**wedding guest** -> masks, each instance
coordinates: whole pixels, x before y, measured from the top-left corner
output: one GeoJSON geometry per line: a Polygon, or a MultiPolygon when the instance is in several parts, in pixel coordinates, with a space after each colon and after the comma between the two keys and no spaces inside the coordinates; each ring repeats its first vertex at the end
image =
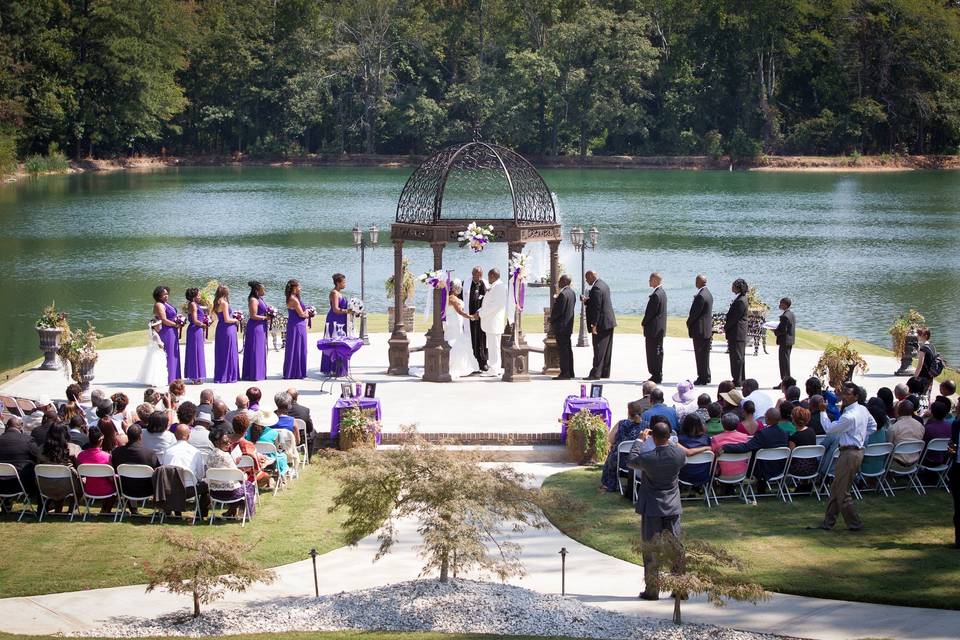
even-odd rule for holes
{"type": "Polygon", "coordinates": [[[749,400],[745,400],[742,405],[742,417],[737,427],[737,431],[749,436],[751,436],[763,427],[761,423],[755,418],[756,410],[754,402],[749,400]]]}
{"type": "Polygon", "coordinates": [[[126,435],[121,432],[110,417],[104,415],[99,421],[96,428],[98,428],[102,435],[101,449],[107,453],[111,452],[118,447],[126,443],[126,435]]]}
{"type": "MultiPolygon", "coordinates": [[[[725,453],[736,453],[755,452],[761,449],[786,447],[788,443],[788,434],[780,428],[771,427],[778,422],[780,415],[778,410],[774,408],[769,408],[766,418],[769,428],[765,428],[758,431],[746,442],[741,444],[725,444],[722,449],[725,453]]],[[[784,464],[782,460],[777,461],[761,460],[755,464],[753,475],[760,481],[764,482],[769,478],[774,477],[782,471],[784,464]]]]}
{"type": "Polygon", "coordinates": [[[187,425],[179,424],[174,435],[176,440],[173,445],[166,449],[160,458],[163,465],[170,465],[191,471],[194,477],[183,477],[184,487],[188,489],[196,487],[200,504],[201,517],[206,518],[209,505],[209,489],[207,484],[204,480],[206,467],[205,456],[201,451],[189,443],[191,430],[187,425]]]}
{"type": "MultiPolygon", "coordinates": [[[[951,435],[952,420],[948,418],[950,410],[950,406],[948,402],[941,400],[935,400],[930,407],[930,417],[924,425],[924,434],[923,439],[927,443],[934,439],[945,438],[949,439],[951,435]]],[[[945,454],[940,452],[929,452],[926,457],[926,462],[934,466],[939,465],[945,462],[945,454]]]]}
{"type": "Polygon", "coordinates": [[[877,392],[877,398],[883,402],[885,412],[888,418],[894,419],[896,415],[895,401],[893,391],[888,387],[881,387],[877,392]]]}
{"type": "Polygon", "coordinates": [[[935,376],[931,370],[937,357],[937,351],[930,341],[931,335],[930,328],[924,327],[917,330],[917,336],[919,341],[918,356],[918,363],[915,370],[915,376],[922,381],[922,386],[920,390],[920,395],[926,395],[928,392],[935,376]]]}
{"type": "MultiPolygon", "coordinates": [[[[777,426],[783,430],[789,436],[796,432],[796,427],[792,420],[792,413],[795,406],[789,402],[783,402],[779,408],[774,407],[773,409],[777,411],[779,415],[777,426]]],[[[814,435],[812,430],[810,435],[814,435]]],[[[809,417],[807,419],[809,422],[809,417]]]]}
{"type": "Polygon", "coordinates": [[[254,462],[253,468],[247,470],[248,481],[259,483],[263,487],[268,488],[270,484],[270,478],[268,473],[262,469],[269,461],[266,457],[258,452],[254,443],[244,437],[250,426],[250,417],[246,412],[235,415],[231,422],[232,430],[231,438],[235,445],[239,448],[241,455],[250,456],[254,462]]]}
{"type": "Polygon", "coordinates": [[[936,399],[944,399],[948,404],[952,412],[957,405],[957,390],[956,383],[952,380],[948,379],[941,382],[939,388],[940,395],[936,399]]]}
{"type": "MultiPolygon", "coordinates": [[[[210,494],[214,499],[228,501],[244,498],[243,504],[248,518],[254,516],[256,493],[254,485],[247,481],[215,481],[211,480],[208,484],[210,494]]],[[[210,446],[209,452],[206,457],[206,469],[215,469],[219,468],[238,469],[237,464],[230,452],[235,445],[226,429],[218,428],[209,434],[210,446]]],[[[224,513],[224,517],[232,518],[236,516],[241,503],[231,502],[224,513]]]]}
{"type": "Polygon", "coordinates": [[[265,292],[264,286],[259,281],[250,281],[247,285],[251,288],[248,297],[248,321],[245,329],[241,380],[248,381],[257,381],[266,379],[266,364],[268,321],[267,306],[263,299],[265,292]]]}
{"type": "MultiPolygon", "coordinates": [[[[906,440],[922,440],[924,436],[924,427],[914,415],[915,410],[913,404],[908,400],[904,400],[897,404],[897,419],[890,427],[888,431],[889,441],[895,446],[906,440]]],[[[891,467],[901,469],[910,468],[919,458],[919,453],[904,454],[900,453],[893,457],[891,467]]]]}
{"type": "MultiPolygon", "coordinates": [[[[21,419],[17,417],[11,417],[6,422],[4,431],[0,435],[0,463],[9,463],[16,469],[24,486],[31,495],[35,494],[36,485],[34,479],[34,464],[40,448],[30,437],[23,433],[23,424],[21,419]]],[[[0,493],[14,493],[20,489],[15,486],[16,480],[0,479],[0,493]]],[[[0,499],[0,504],[4,503],[0,499]]]]}
{"type": "Polygon", "coordinates": [[[708,436],[713,436],[719,434],[723,430],[721,418],[723,412],[723,408],[721,404],[717,402],[712,402],[707,406],[708,415],[708,419],[705,424],[705,430],[708,436]]]}
{"type": "MultiPolygon", "coordinates": [[[[876,423],[876,428],[868,433],[864,446],[888,442],[889,435],[887,430],[891,421],[887,416],[883,401],[876,397],[870,399],[866,405],[867,411],[876,423]]],[[[863,474],[874,474],[882,471],[886,459],[873,456],[865,457],[859,469],[863,474]]],[[[826,446],[826,438],[822,443],[826,446]]],[[[832,454],[832,447],[830,453],[832,454]]]]}
{"type": "MultiPolygon", "coordinates": [[[[704,424],[696,414],[689,414],[682,419],[678,435],[678,443],[687,457],[710,449],[710,438],[705,431],[704,424]]],[[[707,464],[687,465],[680,471],[680,480],[695,486],[703,486],[709,482],[711,467],[707,464]]]]}
{"type": "Polygon", "coordinates": [[[233,425],[233,419],[238,415],[248,415],[249,400],[246,394],[238,394],[235,399],[235,407],[237,408],[226,413],[224,417],[224,421],[229,424],[233,425]]]}
{"type": "Polygon", "coordinates": [[[166,450],[175,443],[175,437],[169,430],[170,421],[167,412],[163,411],[155,411],[149,415],[147,422],[147,428],[146,432],[142,434],[143,446],[157,454],[161,458],[166,450]]]}
{"type": "Polygon", "coordinates": [[[199,402],[197,405],[197,414],[205,413],[212,414],[212,407],[215,397],[214,391],[208,388],[202,390],[199,397],[199,402]]]}
{"type": "Polygon", "coordinates": [[[644,429],[653,424],[652,420],[654,416],[661,416],[669,425],[672,430],[676,431],[679,422],[676,410],[671,406],[665,405],[663,391],[659,388],[653,390],[650,395],[651,407],[642,413],[641,420],[644,429]]]}
{"type": "Polygon", "coordinates": [[[170,410],[175,411],[181,402],[186,393],[186,387],[183,381],[178,379],[173,381],[169,384],[168,393],[166,400],[167,406],[170,410]]]}
{"type": "Polygon", "coordinates": [[[233,315],[229,302],[229,288],[221,283],[216,290],[213,305],[214,310],[218,319],[215,336],[215,350],[214,383],[231,383],[237,381],[239,377],[237,331],[239,322],[233,315]]]}
{"type": "MultiPolygon", "coordinates": [[[[82,449],[69,441],[67,427],[61,421],[51,427],[47,433],[45,441],[37,456],[37,464],[59,465],[77,467],[77,457],[82,449]]],[[[80,496],[82,491],[75,478],[71,477],[44,482],[44,493],[48,500],[47,507],[49,512],[59,513],[67,497],[71,495],[80,496]]]]}
{"type": "Polygon", "coordinates": [[[158,333],[163,343],[167,361],[168,383],[180,378],[180,374],[179,325],[177,318],[178,314],[176,308],[169,304],[169,288],[161,285],[155,288],[153,295],[155,302],[153,314],[161,323],[158,333]]]}
{"type": "Polygon", "coordinates": [[[83,406],[81,405],[82,389],[78,383],[72,383],[66,387],[66,402],[59,407],[58,412],[64,422],[69,422],[74,415],[86,416],[83,406]]]}
{"type": "Polygon", "coordinates": [[[740,277],[733,282],[731,289],[735,296],[729,308],[725,318],[724,331],[728,346],[731,371],[734,387],[740,387],[745,378],[745,352],[747,337],[748,303],[747,299],[749,288],[746,281],[740,277]]]}
{"type": "Polygon", "coordinates": [[[826,426],[830,421],[826,408],[826,403],[821,395],[813,395],[805,401],[806,405],[801,404],[802,407],[808,409],[811,414],[811,418],[809,422],[810,427],[816,435],[824,435],[826,426]]]}
{"type": "Polygon", "coordinates": [[[211,430],[216,427],[228,428],[230,424],[226,419],[227,411],[227,404],[221,400],[214,400],[212,407],[212,413],[209,427],[211,430]]]}
{"type": "Polygon", "coordinates": [[[284,429],[291,432],[294,436],[294,441],[296,445],[300,444],[299,434],[295,426],[294,417],[288,414],[292,401],[289,395],[285,392],[280,392],[274,395],[274,399],[278,421],[276,425],[276,429],[284,429]]]}
{"type": "Polygon", "coordinates": [[[86,447],[89,442],[87,432],[88,428],[87,423],[83,416],[79,415],[73,415],[69,420],[67,424],[68,428],[68,435],[70,442],[81,448],[86,447]]]}
{"type": "MultiPolygon", "coordinates": [[[[160,459],[154,451],[145,447],[142,441],[142,430],[140,426],[135,424],[128,429],[128,443],[114,450],[111,455],[111,463],[116,471],[123,464],[148,466],[154,469],[160,466],[160,459]]],[[[153,478],[130,478],[126,477],[121,480],[123,492],[126,496],[137,498],[149,498],[153,496],[153,478]]],[[[138,509],[132,502],[129,507],[131,513],[136,514],[138,509]]]]}
{"type": "Polygon", "coordinates": [[[689,413],[695,413],[697,408],[696,399],[693,393],[694,389],[693,383],[689,380],[685,380],[678,383],[676,387],[677,391],[672,397],[679,420],[689,413]]]}
{"type": "Polygon", "coordinates": [[[642,410],[638,401],[634,401],[627,404],[628,417],[618,422],[610,432],[610,446],[604,465],[601,478],[601,486],[609,492],[619,492],[619,469],[626,461],[629,453],[624,453],[618,456],[618,448],[621,443],[637,439],[641,430],[641,418],[642,410]]]}
{"type": "Polygon", "coordinates": [[[115,424],[121,431],[125,433],[130,425],[134,422],[132,415],[128,409],[129,405],[129,397],[121,392],[113,394],[110,398],[113,404],[113,411],[112,418],[115,424]]]}
{"type": "MultiPolygon", "coordinates": [[[[104,436],[98,427],[91,427],[88,434],[89,440],[89,447],[81,451],[76,457],[77,465],[90,464],[111,464],[111,454],[102,449],[104,436]]],[[[105,495],[116,491],[115,479],[103,477],[89,477],[84,480],[85,491],[92,495],[105,495]]],[[[101,500],[100,514],[110,514],[116,502],[116,495],[101,500]]]]}
{"type": "Polygon", "coordinates": [[[948,455],[952,457],[954,461],[948,473],[948,485],[953,501],[953,507],[954,541],[953,548],[960,549],[960,450],[960,409],[958,409],[956,418],[953,423],[951,430],[951,441],[948,448],[948,455]]]}
{"type": "Polygon", "coordinates": [[[246,435],[247,439],[255,443],[262,442],[274,444],[277,449],[277,454],[270,453],[266,456],[277,464],[277,472],[282,476],[286,475],[288,470],[288,460],[286,455],[281,449],[281,444],[279,440],[279,430],[272,428],[277,424],[278,418],[275,413],[266,410],[256,411],[252,419],[251,424],[246,435]]]}
{"type": "MultiPolygon", "coordinates": [[[[345,330],[349,313],[348,306],[348,301],[341,293],[347,286],[346,276],[340,273],[336,273],[332,276],[334,287],[329,294],[329,302],[330,308],[327,313],[325,319],[324,335],[332,336],[336,335],[339,324],[345,330]]],[[[330,375],[335,374],[335,362],[329,353],[324,352],[321,359],[321,372],[330,375]]],[[[288,316],[288,331],[290,320],[288,316]]]]}
{"type": "Polygon", "coordinates": [[[641,413],[647,409],[649,409],[652,404],[650,397],[653,390],[657,389],[657,384],[649,380],[642,382],[641,389],[641,396],[637,401],[640,407],[641,413]]]}
{"type": "Polygon", "coordinates": [[[642,320],[643,332],[645,340],[647,365],[650,375],[649,379],[657,384],[662,384],[663,350],[663,342],[666,330],[667,310],[667,296],[662,286],[662,277],[660,273],[654,272],[649,275],[649,285],[652,289],[645,310],[642,320]]]}
{"type": "Polygon", "coordinates": [[[185,293],[187,304],[187,320],[184,376],[194,384],[199,384],[206,377],[205,360],[205,332],[208,325],[208,317],[199,303],[199,288],[188,288],[185,293]]]}
{"type": "Polygon", "coordinates": [[[776,399],[772,393],[760,389],[758,381],[751,378],[743,381],[742,390],[742,398],[739,404],[742,405],[743,401],[749,400],[754,402],[756,413],[764,416],[768,408],[776,406],[776,399]]]}
{"type": "Polygon", "coordinates": [[[249,387],[245,393],[248,400],[248,410],[251,412],[259,411],[259,404],[262,397],[262,391],[257,387],[249,387]]]}
{"type": "MultiPolygon", "coordinates": [[[[301,379],[306,378],[307,366],[307,325],[311,315],[309,310],[303,305],[301,297],[301,286],[298,280],[292,279],[287,282],[285,289],[286,304],[288,311],[288,318],[283,370],[283,379],[301,379]]],[[[340,302],[346,303],[345,298],[339,297],[340,302]]],[[[331,294],[331,303],[333,303],[332,293],[337,292],[336,288],[331,294]]]]}
{"type": "Polygon", "coordinates": [[[617,325],[612,303],[609,286],[593,271],[586,271],[585,280],[591,286],[588,296],[582,296],[582,300],[586,307],[586,314],[588,326],[593,338],[593,364],[590,372],[586,379],[595,380],[603,378],[609,378],[612,358],[612,343],[614,330],[617,325]]]}
{"type": "MultiPolygon", "coordinates": [[[[719,457],[725,445],[734,445],[748,442],[749,436],[739,431],[740,418],[734,413],[727,413],[722,416],[721,420],[722,430],[719,434],[712,436],[710,446],[715,455],[719,457]]],[[[735,476],[745,472],[748,467],[749,461],[740,462],[718,462],[718,474],[725,477],[735,476]]]]}
{"type": "Polygon", "coordinates": [[[724,413],[732,412],[738,415],[742,414],[741,406],[744,399],[741,393],[738,389],[730,389],[732,390],[720,394],[720,403],[724,413]]]}
{"type": "Polygon", "coordinates": [[[287,413],[294,418],[302,420],[305,423],[308,449],[308,459],[313,454],[314,442],[316,436],[313,422],[310,413],[310,409],[298,403],[299,393],[297,389],[290,387],[287,391],[291,403],[287,413]]]}
{"type": "Polygon", "coordinates": [[[709,410],[709,406],[712,402],[710,396],[705,393],[701,393],[697,399],[697,408],[695,413],[700,416],[705,425],[710,419],[709,410]]]}
{"type": "Polygon", "coordinates": [[[140,425],[141,429],[145,430],[150,416],[155,410],[155,406],[147,402],[144,402],[137,406],[136,413],[137,418],[136,423],[140,425]]]}
{"type": "MultiPolygon", "coordinates": [[[[798,406],[791,411],[791,421],[795,432],[788,436],[788,447],[792,450],[799,446],[805,446],[816,445],[816,434],[808,426],[810,418],[810,411],[798,406]]],[[[791,461],[790,473],[800,476],[810,475],[816,472],[820,462],[814,458],[798,458],[791,461]]],[[[811,484],[807,481],[796,488],[801,492],[809,491],[811,484]]]]}

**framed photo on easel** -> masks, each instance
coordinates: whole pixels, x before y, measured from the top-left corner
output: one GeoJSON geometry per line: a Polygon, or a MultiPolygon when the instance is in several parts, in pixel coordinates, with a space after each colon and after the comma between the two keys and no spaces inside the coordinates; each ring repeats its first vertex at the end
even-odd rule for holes
{"type": "Polygon", "coordinates": [[[376,383],[366,383],[364,389],[364,395],[363,393],[364,398],[374,398],[376,391],[376,383]]]}
{"type": "Polygon", "coordinates": [[[604,396],[602,396],[603,388],[603,384],[591,384],[590,391],[590,398],[600,398],[604,396]]]}
{"type": "Polygon", "coordinates": [[[352,383],[341,383],[341,398],[354,398],[354,391],[352,383]]]}

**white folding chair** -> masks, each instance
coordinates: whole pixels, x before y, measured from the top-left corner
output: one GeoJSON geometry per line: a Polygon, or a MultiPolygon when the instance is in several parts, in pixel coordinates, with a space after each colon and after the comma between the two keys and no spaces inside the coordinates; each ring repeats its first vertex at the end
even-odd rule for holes
{"type": "MultiPolygon", "coordinates": [[[[81,481],[85,511],[82,518],[84,522],[90,514],[90,507],[98,500],[105,500],[109,498],[117,496],[117,484],[115,476],[115,471],[111,465],[107,464],[80,464],[77,469],[81,481]],[[87,483],[90,478],[100,478],[109,479],[113,486],[113,490],[107,493],[99,494],[91,493],[87,488],[87,483]]],[[[116,523],[116,514],[113,514],[114,520],[116,523]]]]}
{"type": "MultiPolygon", "coordinates": [[[[630,478],[633,470],[627,467],[625,463],[629,457],[629,453],[636,440],[628,440],[620,443],[617,448],[617,480],[619,489],[621,496],[625,496],[624,477],[630,478]]],[[[634,489],[633,497],[635,501],[636,494],[634,489]]]]}
{"type": "MultiPolygon", "coordinates": [[[[750,499],[748,495],[747,480],[749,468],[749,462],[752,456],[750,452],[744,453],[721,453],[716,459],[716,465],[711,482],[710,489],[715,505],[719,506],[719,502],[716,490],[716,483],[729,486],[736,486],[745,504],[750,504],[750,499]],[[721,475],[720,470],[721,463],[739,463],[747,463],[743,471],[737,474],[728,476],[721,475]]],[[[736,497],[734,496],[723,496],[726,497],[736,497]]]]}
{"type": "MultiPolygon", "coordinates": [[[[755,475],[757,464],[761,462],[784,462],[780,472],[766,479],[768,486],[775,486],[777,493],[761,493],[760,496],[767,496],[778,495],[784,503],[788,501],[786,495],[787,491],[784,482],[789,466],[792,451],[788,447],[762,448],[755,453],[749,476],[754,479],[754,483],[760,482],[755,475]]],[[[748,486],[752,500],[756,503],[757,495],[751,482],[748,486]]]]}
{"type": "Polygon", "coordinates": [[[272,495],[276,495],[286,481],[285,474],[281,474],[279,470],[279,465],[276,460],[279,453],[278,449],[273,443],[267,442],[255,442],[257,452],[271,459],[271,464],[264,469],[274,478],[275,483],[272,495]]]}
{"type": "Polygon", "coordinates": [[[826,438],[827,438],[827,434],[818,434],[815,436],[816,440],[816,444],[821,445],[826,438]]]}
{"type": "MultiPolygon", "coordinates": [[[[795,490],[798,487],[800,482],[809,481],[812,488],[810,493],[815,495],[819,502],[821,499],[816,480],[818,476],[819,463],[825,453],[825,446],[817,444],[794,447],[792,452],[784,480],[784,484],[792,484],[795,490]],[[812,473],[801,474],[793,473],[792,469],[793,463],[798,460],[814,460],[818,463],[813,469],[812,473]]],[[[788,500],[792,503],[792,497],[789,487],[785,487],[785,494],[788,500]]]]}
{"type": "Polygon", "coordinates": [[[936,438],[929,441],[919,462],[918,477],[920,472],[926,472],[935,474],[937,478],[937,482],[932,485],[924,485],[921,483],[922,488],[929,487],[935,489],[942,486],[949,494],[950,492],[947,480],[947,474],[951,466],[953,460],[952,456],[948,455],[949,438],[936,438]],[[931,463],[928,459],[931,453],[942,455],[943,462],[939,463],[931,463]]]}
{"type": "MultiPolygon", "coordinates": [[[[212,468],[207,469],[206,478],[209,486],[211,482],[239,482],[242,489],[246,480],[246,476],[245,472],[239,469],[227,468],[212,468]]],[[[241,521],[242,528],[248,518],[245,492],[242,492],[239,498],[224,500],[215,497],[212,490],[210,496],[211,503],[209,524],[212,525],[215,518],[215,510],[218,505],[223,508],[230,504],[240,503],[243,509],[243,513],[241,521]]]]}
{"type": "MultiPolygon", "coordinates": [[[[195,525],[200,516],[200,504],[198,488],[198,481],[192,470],[174,465],[180,475],[186,494],[185,503],[194,502],[193,515],[191,525],[195,525]]],[[[164,523],[166,512],[162,511],[160,517],[160,524],[164,523]]]]}
{"type": "Polygon", "coordinates": [[[15,482],[14,487],[17,491],[0,492],[0,500],[10,500],[11,511],[16,500],[21,499],[23,504],[17,522],[21,521],[23,516],[28,510],[36,514],[33,510],[32,503],[27,493],[16,468],[11,463],[0,463],[0,481],[15,482]]]}
{"type": "Polygon", "coordinates": [[[893,444],[886,442],[876,443],[866,445],[864,452],[864,458],[858,475],[859,479],[863,481],[864,487],[863,491],[877,491],[882,492],[885,496],[893,494],[888,490],[884,479],[886,475],[889,464],[891,454],[894,448],[893,444]],[[877,459],[876,466],[878,467],[876,471],[864,471],[863,466],[874,459],[877,459]],[[868,489],[866,480],[871,479],[877,480],[875,489],[868,489]]]}
{"type": "Polygon", "coordinates": [[[256,480],[257,472],[256,460],[251,455],[241,455],[241,456],[237,463],[237,467],[246,473],[248,473],[254,485],[256,504],[259,506],[261,502],[259,488],[259,484],[256,480]]]}
{"type": "Polygon", "coordinates": [[[921,440],[910,439],[902,441],[895,446],[891,454],[884,479],[888,490],[893,494],[897,488],[913,488],[920,495],[925,495],[925,491],[916,476],[919,469],[919,463],[925,448],[925,443],[921,440]],[[908,466],[901,468],[894,467],[896,455],[913,455],[917,454],[917,460],[908,466]],[[901,477],[906,478],[908,482],[907,487],[895,487],[891,481],[901,477]]]}
{"type": "MultiPolygon", "coordinates": [[[[828,480],[832,480],[835,476],[836,463],[839,458],[840,452],[839,448],[835,448],[833,454],[832,459],[827,471],[823,475],[821,483],[820,491],[829,497],[831,494],[830,487],[828,484],[828,480]]],[[[862,496],[855,482],[851,485],[851,489],[856,499],[861,499],[862,496]]]]}
{"type": "Polygon", "coordinates": [[[293,432],[285,429],[278,430],[277,446],[278,450],[286,454],[288,463],[287,468],[287,474],[291,480],[297,478],[300,462],[299,451],[295,442],[295,438],[293,432]]]}
{"type": "Polygon", "coordinates": [[[75,469],[66,465],[38,464],[34,468],[40,499],[40,513],[38,519],[41,523],[46,511],[47,503],[55,500],[48,492],[47,482],[60,484],[65,479],[69,481],[71,488],[70,492],[64,497],[64,501],[70,499],[70,521],[72,522],[79,505],[79,497],[76,492],[76,487],[81,483],[75,469]]]}
{"type": "MultiPolygon", "coordinates": [[[[686,462],[681,472],[689,470],[693,467],[706,465],[708,470],[708,478],[703,484],[697,484],[678,479],[679,484],[693,488],[703,488],[706,505],[711,508],[710,495],[710,486],[713,475],[714,453],[711,451],[706,451],[687,457],[686,462]]],[[[695,496],[685,498],[681,497],[681,500],[699,500],[700,498],[695,496]]]]}
{"type": "MultiPolygon", "coordinates": [[[[146,496],[136,495],[130,492],[130,480],[149,480],[152,484],[154,469],[148,465],[132,464],[119,464],[116,470],[119,499],[117,514],[117,521],[122,522],[127,507],[131,505],[138,508],[145,507],[147,502],[153,500],[153,492],[146,496]]],[[[155,506],[151,515],[151,523],[153,523],[157,511],[155,506]]]]}
{"type": "Polygon", "coordinates": [[[299,465],[301,469],[307,464],[309,463],[309,452],[307,444],[307,437],[306,422],[301,419],[295,418],[294,423],[296,431],[299,436],[300,444],[296,446],[299,454],[299,465]]]}

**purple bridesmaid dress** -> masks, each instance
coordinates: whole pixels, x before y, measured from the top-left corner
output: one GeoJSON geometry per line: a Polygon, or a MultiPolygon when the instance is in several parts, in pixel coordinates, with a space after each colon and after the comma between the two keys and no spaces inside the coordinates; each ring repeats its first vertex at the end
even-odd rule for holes
{"type": "MultiPolygon", "coordinates": [[[[330,375],[341,376],[346,373],[345,368],[334,361],[326,350],[322,355],[321,366],[321,372],[330,375]]],[[[336,324],[344,325],[344,332],[346,326],[347,316],[342,314],[335,314],[332,308],[327,314],[325,320],[326,325],[325,330],[330,332],[330,337],[333,337],[336,324]]],[[[348,308],[348,302],[342,295],[339,299],[339,308],[344,310],[348,308]]]]}
{"type": "Polygon", "coordinates": [[[197,305],[196,316],[202,326],[196,326],[188,317],[184,371],[185,378],[189,380],[202,380],[206,378],[205,361],[204,332],[203,324],[207,317],[203,310],[197,305]]]}
{"type": "MultiPolygon", "coordinates": [[[[244,340],[243,362],[241,379],[245,381],[257,381],[266,379],[266,361],[267,327],[268,320],[254,320],[250,319],[247,324],[244,340]]],[[[257,315],[265,315],[267,307],[262,298],[258,298],[257,315]]]]}
{"type": "Polygon", "coordinates": [[[288,319],[283,370],[283,379],[302,379],[306,377],[307,365],[307,319],[301,317],[294,309],[288,309],[288,319]]]}
{"type": "MultiPolygon", "coordinates": [[[[237,333],[237,324],[227,324],[222,312],[217,312],[220,320],[217,324],[215,338],[215,350],[214,383],[229,383],[236,382],[239,377],[237,333]]],[[[227,316],[232,314],[228,304],[227,316]]]]}
{"type": "MultiPolygon", "coordinates": [[[[174,326],[160,326],[159,335],[163,343],[166,356],[168,379],[168,384],[180,378],[180,356],[178,328],[174,326]]],[[[164,303],[164,308],[167,320],[172,321],[176,319],[177,313],[176,309],[168,303],[164,303]]]]}

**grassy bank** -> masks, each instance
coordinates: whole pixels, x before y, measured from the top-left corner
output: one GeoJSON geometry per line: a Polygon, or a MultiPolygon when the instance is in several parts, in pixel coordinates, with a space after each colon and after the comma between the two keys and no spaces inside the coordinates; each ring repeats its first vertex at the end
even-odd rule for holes
{"type": "MultiPolygon", "coordinates": [[[[682,523],[684,536],[711,541],[730,551],[746,563],[746,576],[772,591],[815,597],[912,606],[960,609],[960,552],[946,547],[953,539],[951,498],[944,491],[933,491],[925,498],[903,491],[893,499],[870,495],[856,504],[867,528],[856,534],[846,531],[841,522],[835,532],[808,531],[803,528],[821,521],[825,503],[804,496],[789,506],[774,498],[763,498],[756,507],[728,499],[710,510],[701,502],[685,502],[682,523]]],[[[632,551],[632,543],[639,533],[639,519],[626,499],[599,489],[600,467],[587,467],[549,476],[544,486],[576,501],[578,508],[548,513],[550,520],[567,535],[599,551],[641,565],[641,558],[632,551]]]]}

